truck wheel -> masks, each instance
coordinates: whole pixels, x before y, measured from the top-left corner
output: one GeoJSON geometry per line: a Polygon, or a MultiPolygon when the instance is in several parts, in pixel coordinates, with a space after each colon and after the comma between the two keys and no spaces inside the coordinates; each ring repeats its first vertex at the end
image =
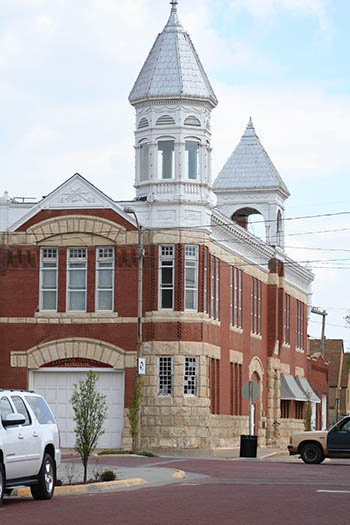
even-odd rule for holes
{"type": "Polygon", "coordinates": [[[39,472],[38,483],[30,487],[33,498],[39,500],[44,500],[51,499],[53,495],[54,491],[55,483],[55,466],[52,458],[49,454],[45,454],[43,460],[41,468],[39,472]]]}
{"type": "Polygon", "coordinates": [[[320,446],[314,443],[308,443],[302,447],[300,454],[303,461],[308,464],[317,464],[321,463],[324,459],[324,456],[320,446]]]}
{"type": "Polygon", "coordinates": [[[5,490],[5,477],[4,468],[2,463],[0,463],[0,506],[2,503],[5,490]]]}

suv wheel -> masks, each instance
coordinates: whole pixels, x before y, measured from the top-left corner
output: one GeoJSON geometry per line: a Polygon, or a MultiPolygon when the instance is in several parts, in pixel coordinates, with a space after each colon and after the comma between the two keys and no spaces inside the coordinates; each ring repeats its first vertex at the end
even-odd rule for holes
{"type": "Polygon", "coordinates": [[[52,458],[47,452],[44,456],[42,465],[39,474],[38,479],[38,483],[30,487],[33,498],[39,500],[44,500],[51,499],[53,495],[54,491],[55,483],[55,466],[52,458]]]}
{"type": "Polygon", "coordinates": [[[3,497],[5,489],[5,477],[4,468],[2,463],[0,463],[0,505],[1,505],[3,501],[3,497]]]}
{"type": "Polygon", "coordinates": [[[321,449],[318,445],[313,443],[310,443],[303,446],[300,453],[303,461],[308,464],[317,464],[321,463],[324,459],[324,457],[323,453],[321,449]]]}

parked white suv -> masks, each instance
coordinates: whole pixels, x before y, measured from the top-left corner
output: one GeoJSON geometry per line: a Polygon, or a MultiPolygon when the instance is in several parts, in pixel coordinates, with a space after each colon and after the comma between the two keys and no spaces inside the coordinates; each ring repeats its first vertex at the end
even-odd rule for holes
{"type": "Polygon", "coordinates": [[[10,493],[13,488],[25,485],[30,487],[32,495],[35,499],[49,499],[53,496],[56,479],[56,472],[61,460],[61,454],[59,446],[59,432],[53,414],[43,397],[33,392],[16,390],[0,390],[0,506],[3,500],[4,493],[10,493]]]}

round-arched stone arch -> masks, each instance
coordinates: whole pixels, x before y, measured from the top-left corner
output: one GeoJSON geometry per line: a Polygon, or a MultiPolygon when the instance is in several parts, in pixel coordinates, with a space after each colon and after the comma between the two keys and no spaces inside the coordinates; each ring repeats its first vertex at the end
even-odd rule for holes
{"type": "Polygon", "coordinates": [[[136,352],[128,352],[112,344],[103,341],[86,338],[75,338],[70,338],[54,340],[43,343],[24,351],[11,353],[11,362],[12,366],[20,366],[25,367],[29,370],[33,370],[38,369],[53,362],[57,363],[61,360],[74,359],[91,360],[101,363],[118,370],[124,370],[128,368],[136,366],[136,352]]]}
{"type": "Polygon", "coordinates": [[[27,230],[27,234],[33,235],[34,241],[38,243],[59,235],[75,234],[88,234],[102,237],[108,239],[113,242],[120,241],[121,243],[125,242],[126,229],[114,222],[100,217],[81,215],[64,215],[45,220],[30,226],[27,230]]]}
{"type": "Polygon", "coordinates": [[[254,356],[251,361],[249,365],[249,378],[256,372],[260,378],[261,381],[264,375],[264,369],[263,364],[261,360],[258,356],[254,356]]]}

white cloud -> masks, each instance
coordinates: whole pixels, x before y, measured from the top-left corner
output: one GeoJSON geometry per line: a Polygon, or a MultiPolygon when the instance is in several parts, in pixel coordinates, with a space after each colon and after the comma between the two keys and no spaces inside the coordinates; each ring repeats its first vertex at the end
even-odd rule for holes
{"type": "Polygon", "coordinates": [[[18,39],[12,34],[8,33],[3,35],[0,39],[0,67],[6,67],[11,64],[11,63],[19,53],[20,47],[18,39]]]}

